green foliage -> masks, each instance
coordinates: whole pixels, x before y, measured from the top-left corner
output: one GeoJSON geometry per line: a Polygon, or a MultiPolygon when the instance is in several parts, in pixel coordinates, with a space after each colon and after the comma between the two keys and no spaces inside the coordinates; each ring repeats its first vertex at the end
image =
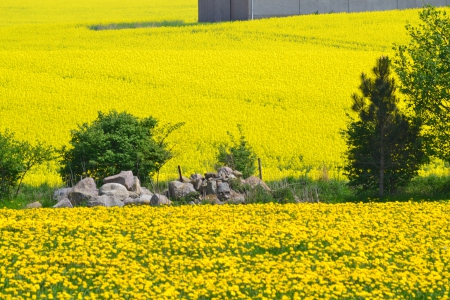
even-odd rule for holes
{"type": "Polygon", "coordinates": [[[201,196],[199,192],[192,192],[183,197],[176,199],[177,198],[172,198],[171,200],[174,205],[183,205],[191,203],[189,202],[199,203],[200,201],[201,196]]]}
{"type": "Polygon", "coordinates": [[[421,11],[419,15],[422,22],[417,28],[408,24],[406,28],[411,39],[408,45],[395,45],[396,54],[394,66],[402,84],[400,89],[407,97],[407,102],[409,106],[423,123],[429,147],[441,158],[450,161],[450,129],[448,125],[450,121],[450,91],[448,87],[450,80],[450,20],[445,11],[438,11],[434,7],[428,6],[421,11]]]}
{"type": "Polygon", "coordinates": [[[62,167],[60,171],[61,176],[71,184],[79,177],[91,177],[98,180],[125,170],[131,170],[135,176],[139,177],[142,182],[148,182],[151,176],[161,168],[172,156],[170,151],[166,149],[165,137],[174,130],[163,131],[161,140],[156,141],[153,133],[157,124],[156,119],[149,117],[140,119],[126,112],[111,111],[107,114],[99,112],[96,120],[91,124],[84,123],[75,130],[71,131],[70,149],[62,148],[62,167]]]}
{"type": "Polygon", "coordinates": [[[288,187],[283,187],[285,188],[276,189],[278,190],[273,191],[272,195],[275,200],[279,203],[283,204],[290,203],[296,203],[295,196],[295,195],[292,188],[288,187]]]}
{"type": "Polygon", "coordinates": [[[420,134],[420,123],[400,112],[397,106],[399,100],[395,95],[396,85],[394,79],[390,77],[390,60],[386,57],[381,57],[373,69],[375,79],[369,78],[363,73],[361,77],[361,83],[360,88],[362,96],[354,94],[352,110],[358,113],[358,120],[351,120],[343,134],[346,139],[348,149],[346,153],[347,163],[344,169],[349,180],[349,186],[359,187],[362,191],[377,190],[380,197],[384,196],[385,190],[390,194],[395,193],[398,188],[405,185],[416,175],[420,166],[428,161],[420,134]]]}
{"type": "Polygon", "coordinates": [[[252,188],[247,192],[246,197],[246,203],[266,203],[277,202],[277,200],[273,198],[272,194],[264,189],[262,186],[258,185],[256,187],[252,188]]]}
{"type": "Polygon", "coordinates": [[[9,195],[11,190],[16,184],[20,178],[20,174],[22,171],[23,167],[20,154],[22,150],[19,142],[14,140],[14,135],[7,131],[0,135],[0,197],[4,197],[9,195]]]}
{"type": "Polygon", "coordinates": [[[231,189],[239,193],[244,194],[248,192],[252,189],[251,185],[244,183],[242,183],[240,178],[234,178],[230,180],[228,182],[231,189]]]}
{"type": "Polygon", "coordinates": [[[24,177],[30,170],[37,166],[55,159],[55,149],[37,141],[36,146],[24,141],[18,141],[14,139],[14,134],[8,131],[0,134],[0,198],[4,198],[10,196],[13,189],[16,188],[15,194],[17,195],[24,177]]]}
{"type": "Polygon", "coordinates": [[[253,175],[256,169],[255,162],[257,158],[253,150],[248,143],[242,131],[242,127],[239,123],[237,126],[239,131],[240,137],[238,143],[230,132],[227,132],[230,138],[231,142],[231,147],[227,147],[226,145],[222,144],[219,148],[219,153],[217,159],[219,162],[233,169],[242,172],[244,178],[251,177],[249,176],[253,175]]]}

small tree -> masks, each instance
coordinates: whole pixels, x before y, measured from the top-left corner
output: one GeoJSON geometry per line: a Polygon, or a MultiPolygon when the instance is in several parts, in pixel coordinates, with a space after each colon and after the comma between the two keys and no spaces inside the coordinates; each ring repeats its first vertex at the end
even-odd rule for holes
{"type": "Polygon", "coordinates": [[[111,111],[107,114],[99,112],[96,120],[91,124],[84,123],[75,130],[71,131],[70,149],[62,148],[62,167],[59,173],[66,179],[73,180],[80,177],[93,177],[96,181],[124,170],[130,170],[144,182],[148,181],[151,175],[159,170],[164,163],[172,157],[164,141],[167,135],[163,133],[163,140],[156,142],[153,133],[157,124],[157,120],[151,117],[140,119],[126,112],[111,111]]]}
{"type": "Polygon", "coordinates": [[[407,96],[407,103],[423,124],[425,129],[425,135],[429,140],[429,146],[435,151],[437,156],[450,162],[450,107],[450,20],[445,11],[438,11],[434,7],[428,6],[421,11],[419,15],[422,22],[417,28],[408,24],[406,28],[410,37],[410,42],[406,45],[395,45],[396,55],[393,64],[401,82],[401,92],[407,96]]]}
{"type": "Polygon", "coordinates": [[[256,169],[255,164],[256,156],[243,134],[241,124],[237,125],[239,131],[240,137],[238,143],[230,132],[227,132],[230,138],[231,142],[231,148],[223,144],[219,147],[219,153],[217,159],[220,163],[233,169],[242,172],[244,178],[248,177],[254,174],[256,169]]]}
{"type": "Polygon", "coordinates": [[[397,106],[399,100],[395,96],[396,85],[394,79],[390,77],[390,60],[386,57],[381,57],[373,69],[375,79],[369,78],[362,72],[360,89],[362,95],[354,94],[352,110],[358,114],[358,120],[351,120],[347,128],[343,133],[346,138],[348,149],[346,153],[347,163],[344,169],[349,179],[349,185],[359,187],[363,190],[377,190],[380,197],[384,196],[386,190],[390,193],[394,193],[398,187],[404,186],[411,178],[417,174],[417,170],[423,163],[427,162],[427,158],[420,135],[420,124],[400,112],[397,106]]]}
{"type": "Polygon", "coordinates": [[[0,135],[0,197],[4,197],[10,194],[11,189],[14,187],[20,178],[20,174],[23,169],[22,161],[20,155],[21,150],[19,142],[14,140],[14,135],[8,131],[0,135]]]}
{"type": "Polygon", "coordinates": [[[54,148],[46,145],[41,142],[37,142],[35,146],[25,141],[18,141],[14,139],[14,134],[8,131],[7,131],[2,134],[0,132],[0,197],[9,196],[14,188],[16,188],[15,195],[17,195],[20,189],[23,180],[28,172],[35,167],[56,158],[54,148]]]}

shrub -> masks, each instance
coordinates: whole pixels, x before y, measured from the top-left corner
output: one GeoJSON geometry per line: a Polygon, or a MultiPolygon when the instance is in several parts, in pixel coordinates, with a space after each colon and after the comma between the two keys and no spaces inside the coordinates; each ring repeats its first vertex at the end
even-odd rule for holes
{"type": "Polygon", "coordinates": [[[231,140],[231,147],[227,147],[226,145],[222,144],[219,148],[219,153],[217,158],[219,162],[235,170],[241,171],[245,179],[246,178],[254,174],[256,169],[255,164],[256,156],[252,149],[248,143],[242,131],[242,127],[239,123],[237,126],[240,134],[239,142],[236,141],[233,135],[229,132],[227,132],[231,140]]]}
{"type": "Polygon", "coordinates": [[[62,154],[63,158],[60,173],[64,180],[67,180],[69,184],[73,184],[76,178],[89,176],[96,180],[113,175],[125,170],[130,170],[144,182],[149,181],[151,175],[157,172],[166,162],[172,158],[172,154],[167,148],[164,140],[171,131],[165,133],[160,142],[155,139],[157,120],[151,117],[140,119],[126,112],[111,111],[107,114],[99,112],[96,120],[91,124],[84,123],[75,130],[71,131],[70,149],[62,148],[62,154]]]}
{"type": "Polygon", "coordinates": [[[14,188],[16,188],[15,195],[17,195],[21,186],[21,184],[25,176],[30,170],[36,166],[55,159],[55,151],[53,147],[47,146],[40,142],[37,142],[36,145],[32,145],[25,141],[18,141],[14,139],[14,134],[6,130],[4,133],[0,133],[0,199],[9,196],[14,188]]]}

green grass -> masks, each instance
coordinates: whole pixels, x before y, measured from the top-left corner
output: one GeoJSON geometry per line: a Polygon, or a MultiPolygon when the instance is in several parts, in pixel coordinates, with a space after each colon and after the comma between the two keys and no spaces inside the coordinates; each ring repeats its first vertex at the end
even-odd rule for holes
{"type": "Polygon", "coordinates": [[[142,28],[165,27],[175,27],[186,26],[185,22],[181,20],[175,20],[173,21],[150,22],[133,22],[125,23],[127,22],[122,23],[100,24],[89,26],[88,28],[95,31],[106,30],[114,30],[129,29],[142,28]]]}
{"type": "MultiPolygon", "coordinates": [[[[450,177],[440,177],[435,175],[426,177],[417,177],[413,179],[409,185],[400,190],[395,194],[389,195],[382,199],[379,199],[376,192],[367,192],[358,194],[355,190],[348,186],[346,181],[337,179],[315,180],[306,177],[300,178],[289,177],[279,181],[266,182],[271,189],[273,191],[269,194],[262,189],[256,189],[252,190],[247,186],[233,187],[242,193],[247,194],[247,203],[265,203],[269,202],[286,203],[294,203],[296,198],[306,202],[316,203],[318,198],[320,203],[368,202],[411,201],[437,201],[450,199],[450,177]]],[[[38,201],[45,207],[52,207],[55,203],[53,199],[53,192],[60,187],[54,187],[47,185],[43,185],[36,187],[27,185],[23,185],[17,196],[11,196],[0,199],[0,208],[19,209],[25,208],[27,204],[38,201]]],[[[159,183],[157,190],[161,194],[168,186],[168,182],[164,181],[159,183]]],[[[173,201],[176,203],[189,203],[190,199],[173,201]]],[[[155,186],[145,185],[152,191],[156,190],[155,186]]]]}

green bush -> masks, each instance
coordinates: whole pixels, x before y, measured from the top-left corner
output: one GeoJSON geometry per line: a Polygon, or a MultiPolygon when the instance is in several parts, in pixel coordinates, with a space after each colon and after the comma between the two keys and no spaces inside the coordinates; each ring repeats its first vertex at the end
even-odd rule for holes
{"type": "Polygon", "coordinates": [[[272,195],[275,200],[279,203],[283,204],[290,203],[297,203],[295,199],[295,195],[293,191],[290,187],[286,187],[278,189],[274,191],[273,191],[272,195]]]}
{"type": "Polygon", "coordinates": [[[257,158],[253,150],[248,143],[242,131],[242,127],[239,123],[237,126],[240,134],[239,142],[236,141],[233,135],[229,132],[227,132],[230,138],[231,142],[231,146],[229,147],[223,144],[219,148],[219,153],[217,159],[220,163],[233,169],[242,172],[244,179],[254,174],[256,169],[255,162],[257,158]]]}
{"type": "Polygon", "coordinates": [[[15,189],[15,195],[17,195],[21,186],[22,181],[27,173],[36,166],[52,160],[56,158],[54,148],[50,146],[47,146],[40,142],[37,142],[34,146],[25,141],[18,141],[14,139],[14,134],[6,130],[4,133],[0,133],[0,198],[5,198],[11,196],[12,191],[15,189]]]}
{"type": "Polygon", "coordinates": [[[91,177],[97,181],[103,178],[119,173],[120,171],[131,170],[135,176],[139,177],[142,182],[148,182],[153,174],[157,173],[164,164],[172,158],[172,153],[166,148],[165,138],[174,130],[179,128],[182,124],[178,124],[162,132],[161,140],[157,141],[155,136],[157,120],[151,117],[140,119],[126,112],[111,111],[107,114],[99,112],[96,120],[91,124],[84,123],[75,130],[71,131],[70,149],[62,148],[62,166],[60,173],[63,178],[69,185],[73,185],[79,177],[91,177]]]}

